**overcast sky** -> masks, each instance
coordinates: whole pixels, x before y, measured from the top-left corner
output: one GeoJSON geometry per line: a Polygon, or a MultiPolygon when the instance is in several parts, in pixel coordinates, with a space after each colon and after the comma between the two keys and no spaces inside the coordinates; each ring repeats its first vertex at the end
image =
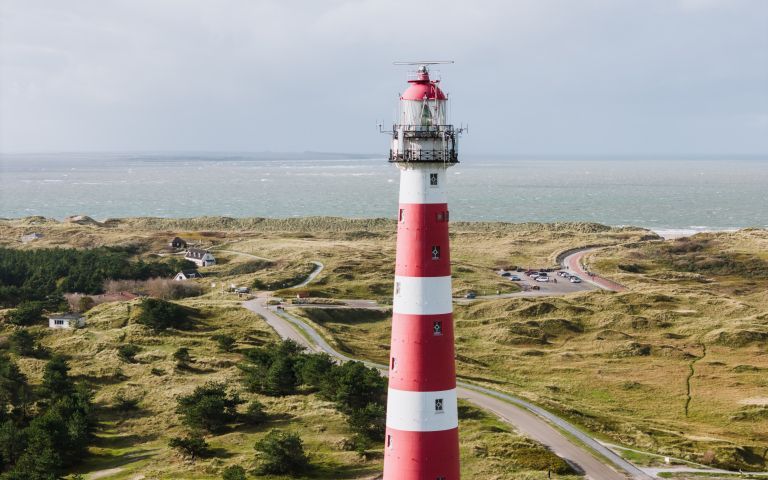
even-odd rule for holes
{"type": "Polygon", "coordinates": [[[393,120],[397,94],[405,88],[406,68],[391,65],[395,60],[452,59],[457,63],[438,69],[450,98],[453,122],[471,126],[461,145],[465,152],[526,155],[663,154],[768,154],[768,0],[476,0],[425,2],[410,0],[48,0],[0,0],[0,150],[5,151],[272,151],[387,152],[387,138],[377,132],[376,122],[393,120]]]}

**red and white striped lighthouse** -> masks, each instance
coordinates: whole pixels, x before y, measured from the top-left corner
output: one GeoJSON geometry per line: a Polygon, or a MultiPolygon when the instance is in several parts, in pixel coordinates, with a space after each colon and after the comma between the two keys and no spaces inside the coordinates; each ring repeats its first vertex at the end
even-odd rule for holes
{"type": "Polygon", "coordinates": [[[396,259],[385,445],[384,480],[456,480],[460,478],[458,425],[454,346],[446,177],[447,168],[458,162],[456,140],[460,131],[446,122],[446,97],[429,75],[427,64],[422,64],[400,99],[399,120],[393,127],[390,159],[401,171],[400,183],[396,259]]]}

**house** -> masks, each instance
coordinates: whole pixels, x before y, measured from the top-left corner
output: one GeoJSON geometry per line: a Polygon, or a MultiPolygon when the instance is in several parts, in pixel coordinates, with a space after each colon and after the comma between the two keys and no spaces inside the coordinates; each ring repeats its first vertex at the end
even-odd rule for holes
{"type": "Polygon", "coordinates": [[[30,234],[22,235],[20,239],[22,243],[28,243],[41,238],[44,236],[40,233],[32,233],[30,234]]]}
{"type": "Polygon", "coordinates": [[[211,253],[206,250],[199,249],[195,248],[191,248],[186,251],[185,259],[194,262],[198,266],[203,267],[208,266],[215,265],[216,261],[214,257],[211,253]]]}
{"type": "Polygon", "coordinates": [[[187,242],[179,237],[177,236],[172,239],[168,244],[168,246],[174,249],[183,249],[187,247],[187,242]]]}
{"type": "Polygon", "coordinates": [[[85,317],[79,314],[71,313],[67,313],[63,314],[55,314],[48,317],[49,323],[49,328],[54,329],[66,329],[79,328],[85,326],[85,317]]]}
{"type": "Polygon", "coordinates": [[[199,272],[195,270],[184,270],[176,274],[174,278],[175,281],[182,281],[190,279],[199,278],[203,278],[203,275],[199,272]]]}

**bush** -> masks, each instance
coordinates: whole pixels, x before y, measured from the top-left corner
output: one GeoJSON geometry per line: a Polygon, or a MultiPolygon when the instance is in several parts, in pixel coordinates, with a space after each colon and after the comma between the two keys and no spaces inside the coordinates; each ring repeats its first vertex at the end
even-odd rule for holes
{"type": "Polygon", "coordinates": [[[183,438],[181,437],[174,437],[169,440],[169,447],[179,450],[186,456],[193,460],[196,458],[205,456],[209,450],[209,446],[201,435],[193,433],[183,438]]]}
{"type": "Polygon", "coordinates": [[[377,403],[369,403],[365,408],[352,410],[348,417],[348,423],[354,432],[361,435],[374,440],[383,440],[385,431],[386,417],[385,407],[381,404],[377,403]]]}
{"type": "Polygon", "coordinates": [[[226,424],[235,420],[237,416],[237,406],[244,403],[236,393],[228,395],[225,384],[221,383],[210,382],[196,388],[192,394],[179,398],[176,412],[183,416],[182,422],[194,429],[200,429],[215,432],[222,431],[226,424]]]}
{"type": "Polygon", "coordinates": [[[18,307],[12,311],[6,316],[9,323],[20,326],[27,326],[32,325],[43,320],[42,313],[43,308],[41,302],[23,302],[18,305],[18,307]]]}
{"type": "Polygon", "coordinates": [[[256,443],[254,448],[256,449],[261,460],[259,468],[259,473],[264,474],[292,474],[301,473],[307,470],[309,466],[309,459],[304,451],[302,439],[296,434],[273,429],[263,438],[256,443]]]}
{"type": "Polygon", "coordinates": [[[177,361],[177,366],[182,367],[187,366],[187,364],[193,361],[191,356],[187,347],[180,347],[173,353],[172,358],[177,361]]]}
{"type": "Polygon", "coordinates": [[[152,298],[146,298],[140,303],[141,312],[137,318],[137,322],[158,331],[165,330],[169,328],[182,328],[188,325],[190,318],[190,310],[174,303],[163,300],[152,298]]]}
{"type": "Polygon", "coordinates": [[[260,402],[256,400],[252,400],[248,405],[245,415],[245,421],[252,425],[258,425],[263,423],[267,419],[267,415],[264,409],[264,405],[260,402]]]}
{"type": "Polygon", "coordinates": [[[84,296],[79,299],[78,304],[78,310],[81,312],[86,312],[95,306],[95,302],[93,298],[89,296],[84,296]]]}
{"type": "Polygon", "coordinates": [[[238,465],[233,465],[225,468],[222,474],[222,480],[246,480],[246,472],[244,468],[238,465]]]}
{"type": "Polygon", "coordinates": [[[123,361],[127,363],[135,363],[135,355],[141,351],[141,347],[137,345],[133,344],[123,344],[118,347],[117,352],[118,357],[123,361]]]}
{"type": "Polygon", "coordinates": [[[213,335],[212,339],[217,342],[219,350],[223,352],[229,352],[233,351],[236,343],[236,340],[232,336],[224,334],[213,335]]]}
{"type": "Polygon", "coordinates": [[[35,339],[26,329],[19,329],[12,333],[9,338],[9,342],[10,350],[20,356],[34,356],[37,351],[35,339]]]}

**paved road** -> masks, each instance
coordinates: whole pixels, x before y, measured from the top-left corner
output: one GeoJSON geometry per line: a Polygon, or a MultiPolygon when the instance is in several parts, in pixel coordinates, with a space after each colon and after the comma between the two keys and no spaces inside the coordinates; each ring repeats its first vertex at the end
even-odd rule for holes
{"type": "MultiPolygon", "coordinates": [[[[609,462],[632,473],[630,478],[645,479],[651,478],[613,452],[604,447],[565,421],[529,403],[511,396],[465,383],[459,381],[458,395],[497,415],[503,420],[513,425],[521,432],[549,447],[558,455],[583,472],[587,478],[594,480],[626,480],[628,476],[615,470],[572,441],[539,416],[541,412],[557,420],[560,428],[567,427],[571,434],[579,437],[581,441],[594,443],[594,448],[607,458],[609,462]],[[526,409],[530,408],[541,410],[535,414],[526,409]]],[[[243,303],[244,307],[261,315],[276,331],[282,338],[289,338],[313,351],[322,351],[342,361],[354,360],[334,350],[314,328],[285,311],[276,311],[266,305],[267,295],[263,294],[255,299],[243,303]]],[[[364,361],[366,365],[382,370],[382,374],[386,374],[386,366],[364,361]]]]}
{"type": "Polygon", "coordinates": [[[583,257],[588,253],[596,249],[593,248],[586,248],[570,254],[563,259],[563,265],[569,272],[574,273],[584,281],[603,289],[617,292],[626,291],[626,287],[608,279],[595,275],[591,275],[583,268],[582,261],[583,257]]]}

